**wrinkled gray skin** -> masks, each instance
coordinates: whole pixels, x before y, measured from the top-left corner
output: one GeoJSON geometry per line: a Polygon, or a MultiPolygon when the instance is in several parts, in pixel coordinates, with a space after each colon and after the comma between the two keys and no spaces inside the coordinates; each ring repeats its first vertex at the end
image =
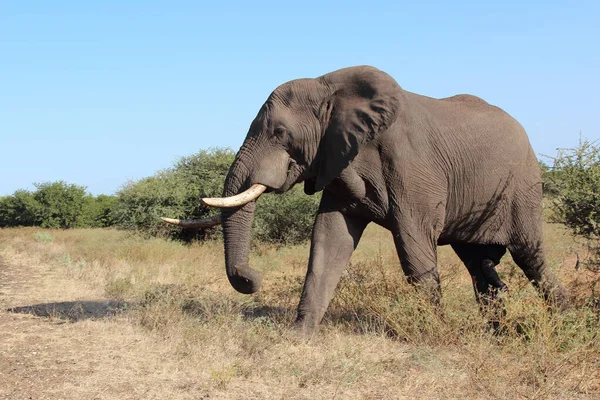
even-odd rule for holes
{"type": "MultiPolygon", "coordinates": [[[[369,222],[383,226],[392,232],[402,268],[409,281],[430,292],[434,301],[439,301],[440,292],[436,246],[451,245],[465,264],[473,278],[478,300],[504,287],[494,269],[507,249],[528,278],[550,302],[565,303],[565,292],[546,266],[542,247],[541,182],[539,166],[526,134],[520,124],[502,110],[474,96],[460,95],[442,99],[434,99],[403,90],[391,76],[373,67],[359,66],[339,70],[314,79],[297,79],[281,85],[271,94],[253,122],[226,179],[224,196],[236,195],[256,182],[283,193],[297,183],[304,182],[305,193],[324,192],[313,230],[309,265],[298,310],[296,329],[306,333],[313,332],[323,317],[340,277],[369,222]]],[[[260,287],[260,275],[248,265],[252,221],[255,202],[242,207],[222,210],[227,275],[233,287],[241,293],[253,293],[260,287]]]]}

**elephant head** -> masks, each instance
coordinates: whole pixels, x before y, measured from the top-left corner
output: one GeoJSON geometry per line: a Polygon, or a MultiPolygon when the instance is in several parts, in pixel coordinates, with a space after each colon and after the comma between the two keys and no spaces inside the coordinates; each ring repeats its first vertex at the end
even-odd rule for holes
{"type": "MultiPolygon", "coordinates": [[[[221,208],[221,220],[213,219],[212,224],[222,222],[223,228],[227,276],[232,286],[239,292],[248,294],[256,292],[259,288],[261,279],[259,273],[248,265],[255,200],[263,191],[283,193],[299,182],[305,182],[305,192],[311,194],[324,189],[347,168],[358,153],[360,146],[374,139],[395,122],[400,111],[403,92],[395,80],[387,74],[373,67],[362,66],[342,69],[314,79],[301,79],[287,82],[274,90],[259,111],[227,175],[222,199],[203,199],[204,204],[221,208]]],[[[190,227],[207,221],[171,221],[190,227]]]]}

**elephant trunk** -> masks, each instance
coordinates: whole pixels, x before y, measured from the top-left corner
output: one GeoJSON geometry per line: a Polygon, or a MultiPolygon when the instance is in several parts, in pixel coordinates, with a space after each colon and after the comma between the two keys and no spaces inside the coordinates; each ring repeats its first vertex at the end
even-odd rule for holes
{"type": "MultiPolygon", "coordinates": [[[[240,207],[228,208],[222,208],[221,213],[225,252],[226,272],[230,283],[234,289],[243,294],[252,294],[259,290],[261,279],[260,274],[249,266],[249,253],[252,235],[252,225],[255,207],[255,200],[240,207]]],[[[225,181],[224,196],[233,196],[247,188],[247,173],[244,173],[245,167],[242,161],[244,151],[240,151],[236,160],[232,166],[225,181]]]]}

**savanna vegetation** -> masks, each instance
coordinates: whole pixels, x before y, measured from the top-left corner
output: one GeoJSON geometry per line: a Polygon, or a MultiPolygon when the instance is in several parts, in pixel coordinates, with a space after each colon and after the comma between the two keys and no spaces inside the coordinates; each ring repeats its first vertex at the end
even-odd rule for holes
{"type": "MultiPolygon", "coordinates": [[[[284,196],[264,195],[258,200],[251,263],[263,276],[263,288],[252,297],[235,293],[225,277],[221,236],[210,232],[181,233],[159,223],[158,216],[205,217],[210,211],[198,205],[198,196],[219,194],[234,153],[220,149],[204,151],[176,162],[173,167],[140,181],[127,183],[118,193],[88,213],[88,222],[102,215],[110,229],[81,229],[77,218],[61,218],[34,210],[49,197],[21,191],[0,200],[0,215],[26,228],[0,230],[0,257],[13,278],[14,296],[3,302],[3,308],[45,317],[54,328],[45,328],[43,337],[18,325],[20,334],[1,334],[4,354],[32,367],[27,372],[44,376],[35,392],[62,398],[216,398],[223,399],[262,398],[321,399],[456,398],[591,399],[600,397],[600,274],[597,269],[600,178],[600,149],[585,139],[577,148],[563,150],[545,166],[545,238],[548,264],[572,293],[572,307],[559,313],[548,308],[508,255],[497,268],[501,278],[511,289],[503,299],[506,309],[497,330],[490,329],[487,316],[478,310],[468,272],[448,246],[439,249],[444,314],[438,313],[404,280],[390,233],[376,226],[369,226],[340,283],[319,335],[307,341],[290,332],[307,264],[309,231],[318,199],[304,196],[299,188],[284,196]],[[36,361],[23,360],[23,346],[34,346],[36,338],[53,344],[37,351],[36,361]],[[62,366],[82,355],[90,374],[62,366]],[[64,370],[74,378],[57,379],[64,370]],[[15,206],[32,213],[15,213],[15,206]],[[28,283],[21,287],[15,277],[28,283]]],[[[82,202],[73,202],[73,208],[87,209],[85,189],[62,183],[59,188],[81,193],[82,202]]],[[[0,318],[14,324],[2,310],[0,318]]]]}
{"type": "Polygon", "coordinates": [[[579,147],[571,149],[560,149],[556,157],[552,158],[553,168],[545,167],[544,178],[544,189],[553,213],[551,221],[564,224],[576,235],[584,240],[591,256],[586,261],[588,267],[597,268],[600,264],[600,248],[598,241],[600,234],[600,148],[598,144],[585,139],[580,139],[579,147]]]}
{"type": "MultiPolygon", "coordinates": [[[[193,155],[180,158],[172,167],[162,170],[149,177],[125,183],[114,196],[101,195],[96,197],[87,194],[85,187],[66,183],[62,181],[38,184],[35,191],[18,190],[11,196],[0,197],[0,227],[35,226],[50,228],[111,227],[133,231],[148,237],[168,238],[188,242],[219,237],[219,228],[200,230],[185,230],[166,224],[160,220],[161,215],[176,218],[202,218],[213,215],[216,211],[200,204],[200,197],[212,197],[221,195],[226,174],[236,154],[228,148],[215,148],[201,151],[193,155]]],[[[301,243],[309,238],[316,210],[320,200],[320,195],[308,196],[303,193],[302,187],[298,186],[283,195],[265,194],[258,204],[255,221],[255,235],[258,240],[282,245],[301,243]]]]}
{"type": "Polygon", "coordinates": [[[111,214],[116,198],[112,196],[100,195],[96,197],[87,194],[85,187],[60,181],[52,182],[34,183],[36,190],[32,191],[22,190],[15,191],[13,195],[0,197],[0,227],[37,226],[44,228],[60,228],[65,229],[79,227],[106,227],[114,224],[111,214]]]}
{"type": "Polygon", "coordinates": [[[575,269],[575,253],[582,249],[562,224],[545,224],[549,264],[574,295],[573,307],[563,312],[550,311],[508,256],[497,269],[510,288],[500,334],[494,333],[475,302],[471,281],[465,268],[447,246],[438,251],[445,311],[441,316],[404,281],[390,233],[373,225],[367,230],[341,282],[318,337],[308,340],[295,337],[290,330],[306,269],[308,244],[280,246],[257,241],[251,255],[251,264],[263,274],[263,288],[255,295],[247,296],[236,293],[226,280],[220,240],[196,241],[188,245],[176,241],[145,237],[114,229],[53,229],[25,228],[0,230],[0,259],[27,276],[27,287],[20,287],[0,312],[3,357],[11,357],[30,366],[26,376],[42,376],[37,393],[54,393],[60,398],[206,398],[377,399],[400,398],[596,398],[600,393],[600,312],[596,273],[585,268],[575,269]],[[5,309],[15,307],[14,311],[41,316],[51,328],[26,329],[9,321],[5,309]],[[72,372],[61,381],[55,377],[74,363],[72,372]],[[23,346],[28,347],[38,355],[23,360],[23,346]]]}

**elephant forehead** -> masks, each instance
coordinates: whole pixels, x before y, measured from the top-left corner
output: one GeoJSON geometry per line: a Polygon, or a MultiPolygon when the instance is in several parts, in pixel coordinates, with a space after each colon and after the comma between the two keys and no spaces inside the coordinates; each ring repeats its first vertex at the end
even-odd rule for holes
{"type": "Polygon", "coordinates": [[[311,105],[320,104],[323,100],[325,96],[324,90],[316,80],[312,79],[298,79],[283,84],[276,88],[271,95],[269,100],[271,100],[274,105],[280,104],[287,107],[295,109],[301,109],[311,105]]]}
{"type": "Polygon", "coordinates": [[[298,105],[297,107],[290,106],[282,107],[276,107],[271,110],[269,118],[271,126],[275,128],[282,125],[289,130],[295,131],[302,127],[306,130],[319,123],[312,108],[310,107],[298,105]]]}

